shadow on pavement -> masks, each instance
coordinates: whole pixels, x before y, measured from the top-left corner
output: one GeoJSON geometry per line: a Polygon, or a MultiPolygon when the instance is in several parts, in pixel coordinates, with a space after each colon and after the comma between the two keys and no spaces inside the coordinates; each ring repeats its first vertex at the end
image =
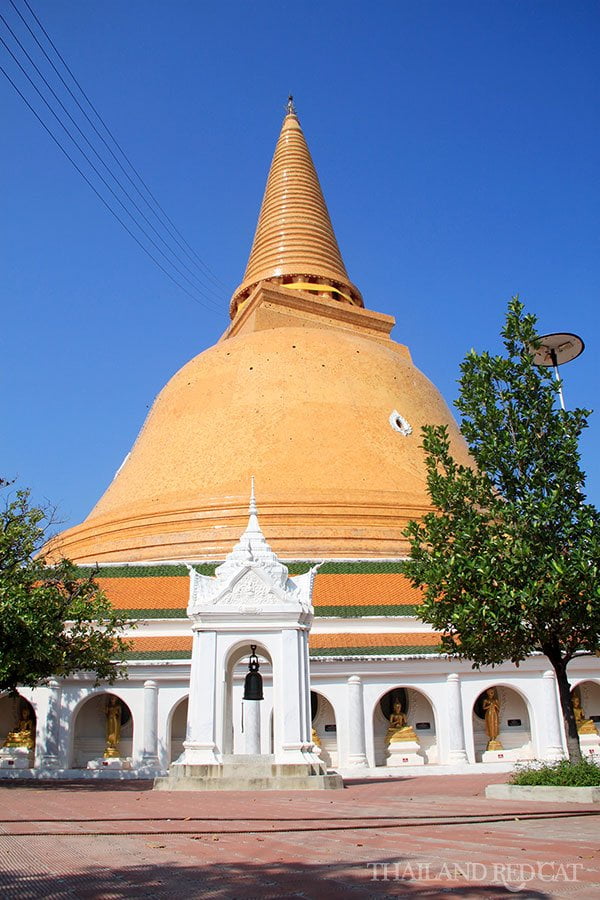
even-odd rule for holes
{"type": "Polygon", "coordinates": [[[90,781],[78,780],[69,781],[65,780],[20,779],[8,779],[4,780],[0,778],[0,788],[4,789],[37,790],[58,790],[99,793],[97,792],[118,791],[134,792],[153,791],[153,780],[121,780],[117,781],[106,779],[90,781]]]}
{"type": "Polygon", "coordinates": [[[417,897],[441,900],[452,896],[471,900],[496,900],[517,894],[521,900],[550,900],[550,894],[521,887],[516,883],[505,886],[477,876],[471,882],[460,879],[436,878],[433,871],[428,877],[412,880],[403,873],[409,863],[401,860],[393,864],[382,862],[361,865],[339,864],[320,866],[273,864],[197,865],[158,864],[134,865],[113,870],[101,867],[89,867],[67,875],[54,875],[42,873],[25,873],[17,869],[0,871],[0,887],[3,897],[12,900],[37,900],[41,898],[60,900],[87,898],[118,900],[142,897],[148,900],[165,900],[181,895],[187,899],[208,897],[218,900],[269,900],[298,897],[304,900],[346,900],[350,898],[417,897]]]}

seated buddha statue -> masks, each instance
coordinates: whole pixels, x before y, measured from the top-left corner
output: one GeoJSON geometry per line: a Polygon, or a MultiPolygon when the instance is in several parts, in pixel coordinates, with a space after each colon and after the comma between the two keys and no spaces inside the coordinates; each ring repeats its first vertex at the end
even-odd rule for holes
{"type": "Polygon", "coordinates": [[[572,698],[572,706],[578,734],[599,734],[595,723],[592,719],[586,719],[584,711],[581,705],[581,700],[578,694],[574,694],[572,698]]]}
{"type": "Polygon", "coordinates": [[[35,725],[29,705],[22,705],[18,723],[13,731],[9,732],[4,742],[3,746],[8,748],[15,747],[23,747],[29,750],[33,749],[35,742],[35,725]]]}
{"type": "Polygon", "coordinates": [[[400,701],[396,700],[393,706],[393,711],[390,716],[388,729],[386,735],[386,741],[388,744],[411,741],[419,742],[415,732],[411,726],[407,725],[407,721],[406,716],[402,709],[400,701]]]}

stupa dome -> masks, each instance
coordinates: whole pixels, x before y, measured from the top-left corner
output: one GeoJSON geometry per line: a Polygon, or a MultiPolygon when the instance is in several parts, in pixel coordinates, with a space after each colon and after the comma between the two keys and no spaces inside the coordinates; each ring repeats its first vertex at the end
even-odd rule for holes
{"type": "MultiPolygon", "coordinates": [[[[393,318],[361,308],[363,299],[349,281],[333,236],[337,253],[330,252],[330,265],[321,264],[323,283],[345,280],[348,299],[320,290],[318,265],[295,265],[296,275],[315,275],[315,280],[290,289],[266,258],[255,269],[251,254],[245,288],[234,295],[233,323],[219,342],[187,363],[160,392],[127,460],[86,520],[58,537],[59,551],[77,562],[221,559],[232,548],[244,526],[250,478],[255,477],[263,530],[276,554],[289,559],[398,557],[407,550],[402,534],[407,521],[429,510],[420,428],[423,424],[448,424],[456,457],[467,462],[467,450],[451,414],[438,391],[413,364],[407,348],[389,339],[393,318]]],[[[302,242],[314,242],[309,222],[307,233],[295,232],[293,253],[302,254],[302,242]]],[[[299,131],[296,115],[287,114],[283,131],[299,131]]],[[[277,166],[286,164],[276,152],[277,166]]]]}

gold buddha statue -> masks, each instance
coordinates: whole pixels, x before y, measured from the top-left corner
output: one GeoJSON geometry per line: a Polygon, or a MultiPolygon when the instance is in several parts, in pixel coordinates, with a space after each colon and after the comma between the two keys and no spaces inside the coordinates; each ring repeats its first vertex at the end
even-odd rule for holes
{"type": "Polygon", "coordinates": [[[486,750],[502,750],[503,746],[498,737],[500,729],[500,704],[495,687],[486,689],[482,705],[484,713],[485,728],[488,739],[486,750]]]}
{"type": "Polygon", "coordinates": [[[4,742],[3,746],[9,748],[23,747],[31,751],[34,747],[35,741],[35,724],[29,704],[23,704],[20,709],[18,722],[14,730],[9,733],[4,742]]]}
{"type": "Polygon", "coordinates": [[[321,748],[321,741],[315,728],[313,726],[312,730],[311,739],[313,744],[319,748],[321,748]]]}
{"type": "Polygon", "coordinates": [[[106,747],[104,753],[104,758],[119,758],[120,754],[119,748],[121,729],[121,705],[119,699],[114,695],[110,695],[107,701],[106,708],[106,747]]]}
{"type": "Polygon", "coordinates": [[[598,731],[595,722],[591,719],[586,719],[584,711],[581,705],[581,697],[575,692],[572,697],[572,706],[578,734],[593,734],[597,735],[598,731]]]}
{"type": "Polygon", "coordinates": [[[407,720],[406,715],[403,711],[400,701],[396,700],[393,705],[393,711],[390,716],[388,729],[386,735],[386,741],[388,745],[401,742],[418,742],[417,735],[411,726],[407,724],[407,720]]]}

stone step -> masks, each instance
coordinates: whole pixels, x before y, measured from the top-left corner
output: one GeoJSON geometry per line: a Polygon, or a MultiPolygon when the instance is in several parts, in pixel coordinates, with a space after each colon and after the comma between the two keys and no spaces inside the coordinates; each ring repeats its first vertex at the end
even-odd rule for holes
{"type": "Polygon", "coordinates": [[[248,777],[227,775],[221,776],[208,776],[200,777],[180,775],[160,777],[154,780],[154,790],[163,791],[237,791],[279,790],[283,791],[296,790],[332,790],[343,789],[343,781],[340,775],[335,774],[315,775],[296,775],[252,776],[248,777]]]}

